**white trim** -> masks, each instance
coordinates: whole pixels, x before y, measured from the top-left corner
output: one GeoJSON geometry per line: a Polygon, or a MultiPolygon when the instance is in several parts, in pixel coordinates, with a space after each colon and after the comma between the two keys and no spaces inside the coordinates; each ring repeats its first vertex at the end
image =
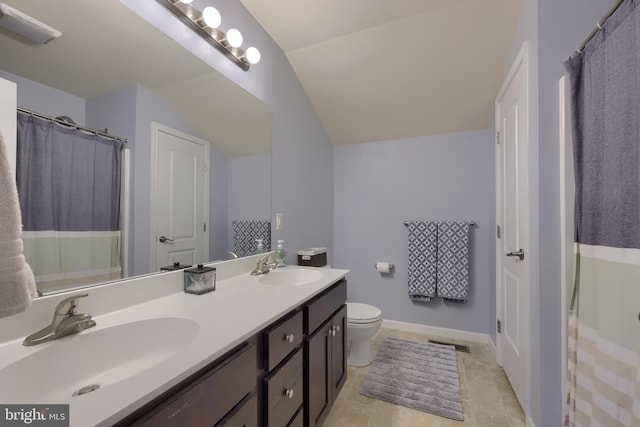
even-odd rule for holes
{"type": "Polygon", "coordinates": [[[559,80],[559,143],[560,203],[560,225],[561,247],[560,255],[561,281],[559,290],[561,306],[561,376],[562,380],[561,395],[563,400],[562,409],[562,418],[565,419],[567,406],[563,403],[568,391],[567,387],[568,339],[568,330],[570,295],[572,291],[574,274],[574,244],[573,240],[574,222],[573,212],[574,208],[575,186],[573,171],[572,138],[571,129],[569,95],[569,83],[566,75],[559,80]]]}
{"type": "Polygon", "coordinates": [[[419,324],[383,319],[382,326],[402,331],[422,333],[424,334],[447,338],[456,339],[492,345],[491,337],[488,334],[478,333],[461,330],[445,328],[419,324]]]}
{"type": "Polygon", "coordinates": [[[207,224],[207,228],[204,245],[204,254],[203,259],[209,260],[209,239],[211,227],[211,223],[209,215],[209,177],[210,172],[209,168],[210,160],[210,143],[205,140],[169,127],[156,122],[151,122],[151,131],[152,135],[151,140],[151,166],[150,195],[151,218],[150,225],[150,242],[151,248],[150,271],[158,271],[161,267],[155,265],[156,261],[156,252],[155,231],[156,227],[155,196],[156,165],[157,153],[157,136],[158,132],[163,132],[205,147],[204,172],[204,220],[207,224]]]}
{"type": "Polygon", "coordinates": [[[489,341],[488,343],[492,352],[492,353],[496,359],[497,361],[497,348],[495,342],[492,340],[490,334],[489,337],[489,341]]]}
{"type": "Polygon", "coordinates": [[[130,206],[131,206],[130,198],[131,192],[131,171],[130,167],[131,163],[131,150],[128,148],[124,148],[122,152],[122,164],[121,187],[121,220],[120,218],[122,236],[121,245],[121,255],[122,275],[123,279],[129,276],[129,255],[131,212],[130,206]]]}
{"type": "Polygon", "coordinates": [[[16,164],[17,142],[17,116],[16,112],[17,104],[17,86],[15,82],[0,78],[0,132],[5,143],[9,164],[11,168],[12,177],[16,178],[16,164]]]}
{"type": "MultiPolygon", "coordinates": [[[[529,42],[524,41],[511,65],[496,97],[494,111],[495,115],[494,120],[495,131],[500,130],[500,111],[501,101],[520,68],[524,70],[525,101],[523,114],[526,119],[526,124],[525,128],[527,157],[537,159],[537,149],[533,145],[531,134],[531,116],[533,112],[531,106],[530,79],[529,42]]],[[[526,235],[523,235],[523,246],[527,259],[524,268],[523,274],[526,278],[528,295],[525,295],[526,301],[533,301],[532,294],[534,267],[537,262],[537,255],[532,249],[532,239],[534,235],[532,231],[532,220],[528,213],[537,211],[536,195],[533,190],[531,175],[537,168],[532,167],[531,159],[528,164],[526,174],[529,178],[526,199],[527,208],[521,213],[525,216],[523,220],[526,224],[526,235]]],[[[530,305],[526,303],[523,315],[525,324],[527,338],[524,351],[526,355],[525,364],[525,388],[521,403],[526,417],[528,416],[532,398],[531,385],[532,363],[531,358],[532,340],[531,329],[531,314],[530,305]]],[[[496,264],[496,319],[501,319],[502,301],[502,249],[501,240],[495,237],[496,264]]],[[[495,144],[496,225],[502,225],[501,199],[502,195],[501,182],[501,145],[495,144]]],[[[496,361],[502,367],[502,347],[501,334],[496,333],[496,361]]]]}

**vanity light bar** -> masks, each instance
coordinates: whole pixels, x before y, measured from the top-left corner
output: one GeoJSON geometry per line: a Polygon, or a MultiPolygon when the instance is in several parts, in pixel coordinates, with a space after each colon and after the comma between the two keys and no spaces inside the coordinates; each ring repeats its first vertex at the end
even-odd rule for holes
{"type": "MultiPolygon", "coordinates": [[[[245,71],[249,70],[251,64],[259,62],[260,56],[256,48],[249,47],[246,52],[238,46],[232,46],[228,40],[228,36],[216,28],[211,28],[206,25],[205,20],[202,13],[188,2],[177,0],[155,0],[169,10],[175,16],[188,26],[210,44],[222,53],[229,59],[245,71]],[[257,60],[253,59],[257,57],[257,60]]],[[[240,35],[240,44],[242,39],[240,35]]]]}
{"type": "Polygon", "coordinates": [[[0,3],[0,26],[9,30],[39,44],[45,44],[60,37],[62,33],[54,28],[41,22],[34,18],[4,3],[0,3]]]}

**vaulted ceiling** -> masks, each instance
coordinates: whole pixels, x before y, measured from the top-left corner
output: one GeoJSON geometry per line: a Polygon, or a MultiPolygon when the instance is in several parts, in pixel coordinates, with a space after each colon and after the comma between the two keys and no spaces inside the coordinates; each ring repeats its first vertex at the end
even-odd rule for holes
{"type": "MultiPolygon", "coordinates": [[[[334,145],[360,143],[489,128],[493,125],[494,100],[502,80],[522,0],[240,0],[286,53],[334,145]]],[[[130,84],[139,83],[159,94],[216,145],[218,139],[225,155],[234,156],[247,154],[236,150],[244,141],[257,138],[236,131],[221,137],[221,127],[211,123],[206,91],[185,89],[185,85],[214,88],[224,78],[115,0],[86,1],[60,0],[45,2],[38,0],[4,0],[9,4],[61,30],[63,37],[45,46],[29,45],[5,31],[0,31],[0,68],[85,98],[89,98],[130,84]]],[[[265,116],[259,105],[248,105],[259,116],[265,116]]],[[[261,104],[254,99],[248,104],[261,104]]]]}
{"type": "Polygon", "coordinates": [[[286,53],[334,145],[352,144],[489,128],[493,126],[494,101],[503,77],[522,1],[517,0],[271,0],[240,0],[286,53]]]}

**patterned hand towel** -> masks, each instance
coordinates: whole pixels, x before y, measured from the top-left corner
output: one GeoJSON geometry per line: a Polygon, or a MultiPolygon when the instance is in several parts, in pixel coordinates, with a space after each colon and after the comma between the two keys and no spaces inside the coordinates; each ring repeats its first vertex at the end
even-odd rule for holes
{"type": "Polygon", "coordinates": [[[23,247],[21,236],[22,230],[21,217],[15,180],[12,174],[4,141],[0,134],[0,318],[16,314],[26,310],[31,306],[32,300],[36,295],[36,288],[33,274],[22,253],[23,247]]]}
{"type": "Polygon", "coordinates": [[[408,290],[409,296],[412,300],[421,301],[431,301],[436,295],[436,276],[437,254],[437,223],[432,221],[410,221],[405,223],[408,229],[408,290]]]}
{"type": "Polygon", "coordinates": [[[437,286],[437,295],[442,298],[459,302],[466,302],[469,294],[469,223],[466,221],[443,221],[438,223],[438,233],[437,286]]]}
{"type": "Polygon", "coordinates": [[[262,239],[263,241],[265,253],[266,252],[270,251],[270,244],[271,226],[270,221],[250,220],[234,220],[232,222],[234,246],[233,252],[237,254],[240,257],[252,255],[256,254],[256,239],[262,239]]]}

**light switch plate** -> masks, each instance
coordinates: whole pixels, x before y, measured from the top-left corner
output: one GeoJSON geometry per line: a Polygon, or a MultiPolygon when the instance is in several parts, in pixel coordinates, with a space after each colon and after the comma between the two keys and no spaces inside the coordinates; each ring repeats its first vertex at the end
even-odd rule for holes
{"type": "Polygon", "coordinates": [[[281,213],[276,213],[276,230],[282,230],[284,225],[283,222],[283,214],[281,213]]]}

